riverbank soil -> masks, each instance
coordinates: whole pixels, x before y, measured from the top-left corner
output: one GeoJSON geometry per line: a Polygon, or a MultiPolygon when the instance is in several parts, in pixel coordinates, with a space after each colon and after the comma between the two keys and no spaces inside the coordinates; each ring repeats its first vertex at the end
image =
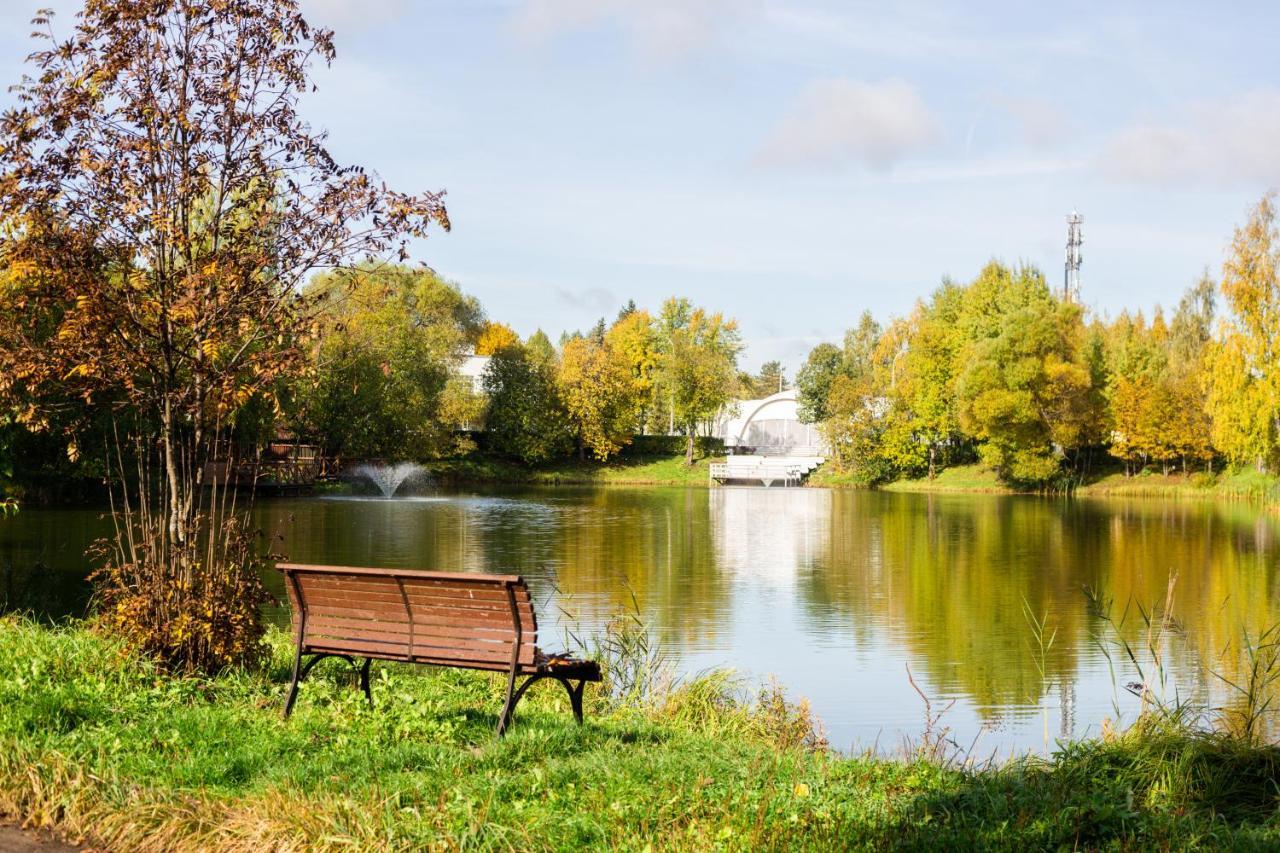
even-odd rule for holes
{"type": "Polygon", "coordinates": [[[47,833],[23,829],[13,824],[4,822],[4,816],[0,814],[0,853],[86,853],[86,849],[68,844],[47,833]]]}

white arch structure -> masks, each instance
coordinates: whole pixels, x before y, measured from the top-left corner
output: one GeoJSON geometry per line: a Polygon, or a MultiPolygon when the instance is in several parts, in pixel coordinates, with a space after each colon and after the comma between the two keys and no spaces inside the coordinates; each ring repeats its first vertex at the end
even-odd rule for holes
{"type": "Polygon", "coordinates": [[[785,390],[759,400],[740,401],[737,406],[738,415],[724,420],[718,433],[730,447],[751,447],[764,452],[779,454],[821,454],[823,441],[815,425],[800,423],[798,415],[798,400],[794,390],[785,390]]]}

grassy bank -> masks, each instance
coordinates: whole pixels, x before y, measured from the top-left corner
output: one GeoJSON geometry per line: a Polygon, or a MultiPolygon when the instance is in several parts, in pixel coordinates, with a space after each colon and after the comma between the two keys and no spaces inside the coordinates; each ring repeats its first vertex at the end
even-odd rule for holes
{"type": "MultiPolygon", "coordinates": [[[[691,467],[684,464],[684,455],[619,457],[608,462],[563,460],[532,467],[478,453],[462,458],[432,462],[426,466],[438,481],[448,484],[615,485],[710,486],[709,464],[723,461],[723,457],[699,457],[691,467]]],[[[1145,472],[1130,477],[1112,469],[1093,476],[1075,490],[1078,496],[1146,497],[1245,500],[1280,506],[1280,478],[1247,469],[1212,474],[1198,473],[1190,475],[1145,472]]],[[[934,478],[903,479],[878,487],[888,492],[1016,494],[1020,491],[1002,482],[994,471],[979,464],[945,468],[934,478]]],[[[813,472],[806,485],[821,488],[863,488],[852,472],[838,472],[830,463],[813,472]]]]}
{"type": "Polygon", "coordinates": [[[338,662],[322,663],[290,722],[280,718],[289,654],[287,638],[273,633],[274,658],[267,672],[203,680],[170,678],[81,627],[51,628],[0,618],[0,811],[117,849],[578,849],[588,845],[632,849],[714,849],[967,848],[1273,846],[1280,842],[1276,797],[1280,760],[1274,750],[1250,748],[1207,735],[1155,728],[1071,747],[1049,761],[1026,759],[995,769],[967,771],[916,758],[893,760],[840,756],[814,744],[806,714],[771,692],[746,700],[718,673],[636,702],[607,701],[593,688],[587,725],[574,726],[553,686],[538,688],[505,741],[493,738],[500,679],[473,673],[378,667],[373,710],[366,708],[338,662]]]}
{"type": "Polygon", "coordinates": [[[955,466],[942,470],[932,481],[927,478],[903,480],[888,484],[882,488],[892,491],[923,492],[958,492],[1007,494],[1016,491],[1000,481],[995,472],[980,465],[955,466]]]}
{"type": "Polygon", "coordinates": [[[427,466],[433,475],[442,482],[458,484],[485,484],[490,483],[564,485],[570,484],[710,486],[708,466],[713,462],[724,460],[718,458],[698,458],[692,466],[684,465],[684,456],[620,457],[603,463],[596,461],[563,460],[536,466],[528,466],[478,454],[463,458],[433,462],[427,466]]]}
{"type": "Polygon", "coordinates": [[[1280,504],[1280,478],[1249,469],[1208,475],[1204,473],[1167,475],[1149,472],[1128,477],[1121,473],[1112,473],[1087,483],[1077,491],[1082,495],[1105,496],[1129,496],[1183,498],[1206,498],[1254,501],[1271,504],[1280,504]]]}
{"type": "MultiPolygon", "coordinates": [[[[1280,477],[1260,473],[1252,469],[1214,473],[1196,473],[1189,475],[1146,472],[1130,476],[1118,471],[1106,472],[1088,479],[1074,491],[1077,496],[1112,497],[1141,497],[1246,500],[1280,506],[1280,477]]],[[[1018,490],[1002,482],[994,471],[980,464],[944,468],[932,481],[926,478],[900,480],[880,486],[882,490],[905,492],[1018,494],[1018,490]]],[[[810,477],[809,485],[821,487],[845,487],[858,485],[851,474],[839,474],[827,465],[810,477]]]]}

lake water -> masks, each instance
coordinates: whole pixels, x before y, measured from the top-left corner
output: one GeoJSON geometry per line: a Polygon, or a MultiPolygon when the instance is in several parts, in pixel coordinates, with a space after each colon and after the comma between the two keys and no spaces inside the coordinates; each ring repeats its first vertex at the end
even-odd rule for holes
{"type": "MultiPolygon", "coordinates": [[[[411,499],[310,498],[264,501],[256,509],[263,527],[283,536],[281,550],[294,561],[522,573],[535,591],[544,649],[562,648],[563,610],[589,629],[638,604],[643,616],[687,672],[728,665],[750,684],[774,675],[792,696],[808,697],[834,747],[895,749],[924,729],[924,703],[908,679],[908,668],[937,711],[953,703],[940,722],[957,744],[981,756],[1051,748],[1055,740],[1096,734],[1105,718],[1132,719],[1139,701],[1121,686],[1141,677],[1114,644],[1121,636],[1137,649],[1151,636],[1139,609],[1163,608],[1171,572],[1177,573],[1171,616],[1158,636],[1166,690],[1218,705],[1231,693],[1214,672],[1233,679],[1240,671],[1239,640],[1280,621],[1280,518],[1244,505],[758,488],[560,488],[445,491],[411,499]],[[1085,587],[1109,601],[1118,633],[1084,595],[1085,587]],[[1028,614],[1046,624],[1042,650],[1028,614]]],[[[0,523],[0,593],[58,611],[74,607],[85,569],[84,546],[107,528],[97,511],[29,509],[0,523]]]]}

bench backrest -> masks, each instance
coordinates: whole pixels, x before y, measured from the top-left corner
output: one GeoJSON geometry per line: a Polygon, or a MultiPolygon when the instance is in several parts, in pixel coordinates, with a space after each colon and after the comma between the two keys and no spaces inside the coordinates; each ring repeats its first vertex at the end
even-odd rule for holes
{"type": "Polygon", "coordinates": [[[533,665],[538,630],[529,590],[520,576],[327,566],[281,563],[277,567],[283,574],[292,606],[294,638],[304,650],[340,652],[375,658],[499,670],[510,668],[515,644],[519,643],[518,665],[533,665]]]}

